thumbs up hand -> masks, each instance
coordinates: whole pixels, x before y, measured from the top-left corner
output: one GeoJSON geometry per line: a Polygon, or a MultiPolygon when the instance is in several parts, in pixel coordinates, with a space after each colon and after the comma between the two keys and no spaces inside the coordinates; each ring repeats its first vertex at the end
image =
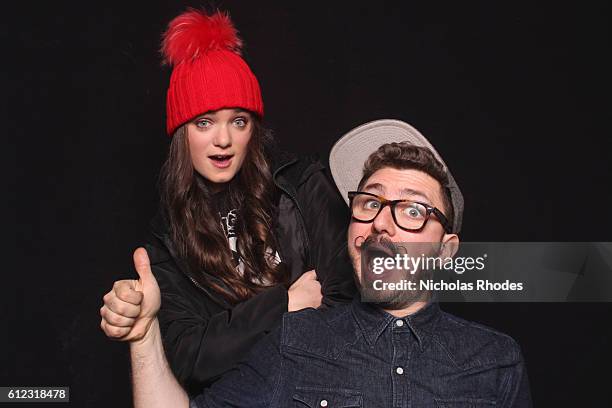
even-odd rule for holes
{"type": "Polygon", "coordinates": [[[161,303],[160,291],[156,280],[152,273],[148,256],[145,248],[138,248],[134,253],[133,257],[136,270],[139,276],[139,280],[121,280],[115,282],[112,289],[103,297],[104,303],[100,310],[101,320],[101,328],[109,338],[121,341],[134,341],[141,340],[148,332],[155,318],[161,303]]]}

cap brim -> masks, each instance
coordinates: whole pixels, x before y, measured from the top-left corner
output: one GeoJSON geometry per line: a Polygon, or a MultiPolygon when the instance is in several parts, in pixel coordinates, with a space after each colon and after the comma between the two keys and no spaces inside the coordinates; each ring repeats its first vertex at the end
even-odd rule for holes
{"type": "Polygon", "coordinates": [[[334,181],[345,202],[349,205],[348,192],[356,190],[363,174],[364,163],[371,154],[384,144],[396,142],[407,142],[413,145],[428,148],[443,166],[450,179],[449,187],[455,211],[455,217],[454,230],[458,231],[461,224],[461,213],[463,209],[463,200],[461,193],[445,163],[439,154],[431,144],[418,130],[406,123],[398,120],[384,119],[370,122],[353,129],[340,138],[331,149],[329,160],[330,168],[334,181]]]}

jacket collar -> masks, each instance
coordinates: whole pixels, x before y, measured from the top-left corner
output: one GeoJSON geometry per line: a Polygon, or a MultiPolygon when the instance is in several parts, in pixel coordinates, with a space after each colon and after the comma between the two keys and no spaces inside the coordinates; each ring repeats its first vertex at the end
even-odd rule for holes
{"type": "MultiPolygon", "coordinates": [[[[376,306],[370,303],[361,302],[359,295],[353,301],[351,306],[353,315],[358,326],[368,344],[373,347],[376,343],[378,339],[391,323],[399,319],[376,306]]],[[[425,306],[413,314],[402,318],[416,338],[420,348],[423,350],[425,344],[432,333],[441,312],[435,295],[425,306]]]]}

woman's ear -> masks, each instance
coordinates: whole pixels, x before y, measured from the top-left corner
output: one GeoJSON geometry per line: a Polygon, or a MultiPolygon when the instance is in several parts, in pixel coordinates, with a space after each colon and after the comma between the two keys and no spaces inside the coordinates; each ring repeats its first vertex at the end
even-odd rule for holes
{"type": "Polygon", "coordinates": [[[452,258],[457,252],[459,248],[459,244],[460,242],[459,238],[457,234],[445,234],[442,238],[442,242],[440,254],[442,258],[452,258]]]}

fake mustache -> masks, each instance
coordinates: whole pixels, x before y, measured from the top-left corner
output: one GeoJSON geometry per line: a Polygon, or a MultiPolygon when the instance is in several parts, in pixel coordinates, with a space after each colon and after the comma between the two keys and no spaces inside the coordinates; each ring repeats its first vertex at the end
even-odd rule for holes
{"type": "Polygon", "coordinates": [[[385,253],[389,256],[393,256],[396,254],[405,252],[406,248],[401,245],[398,245],[391,240],[378,234],[372,234],[365,238],[362,236],[357,237],[354,242],[355,246],[363,251],[380,251],[385,253]]]}

